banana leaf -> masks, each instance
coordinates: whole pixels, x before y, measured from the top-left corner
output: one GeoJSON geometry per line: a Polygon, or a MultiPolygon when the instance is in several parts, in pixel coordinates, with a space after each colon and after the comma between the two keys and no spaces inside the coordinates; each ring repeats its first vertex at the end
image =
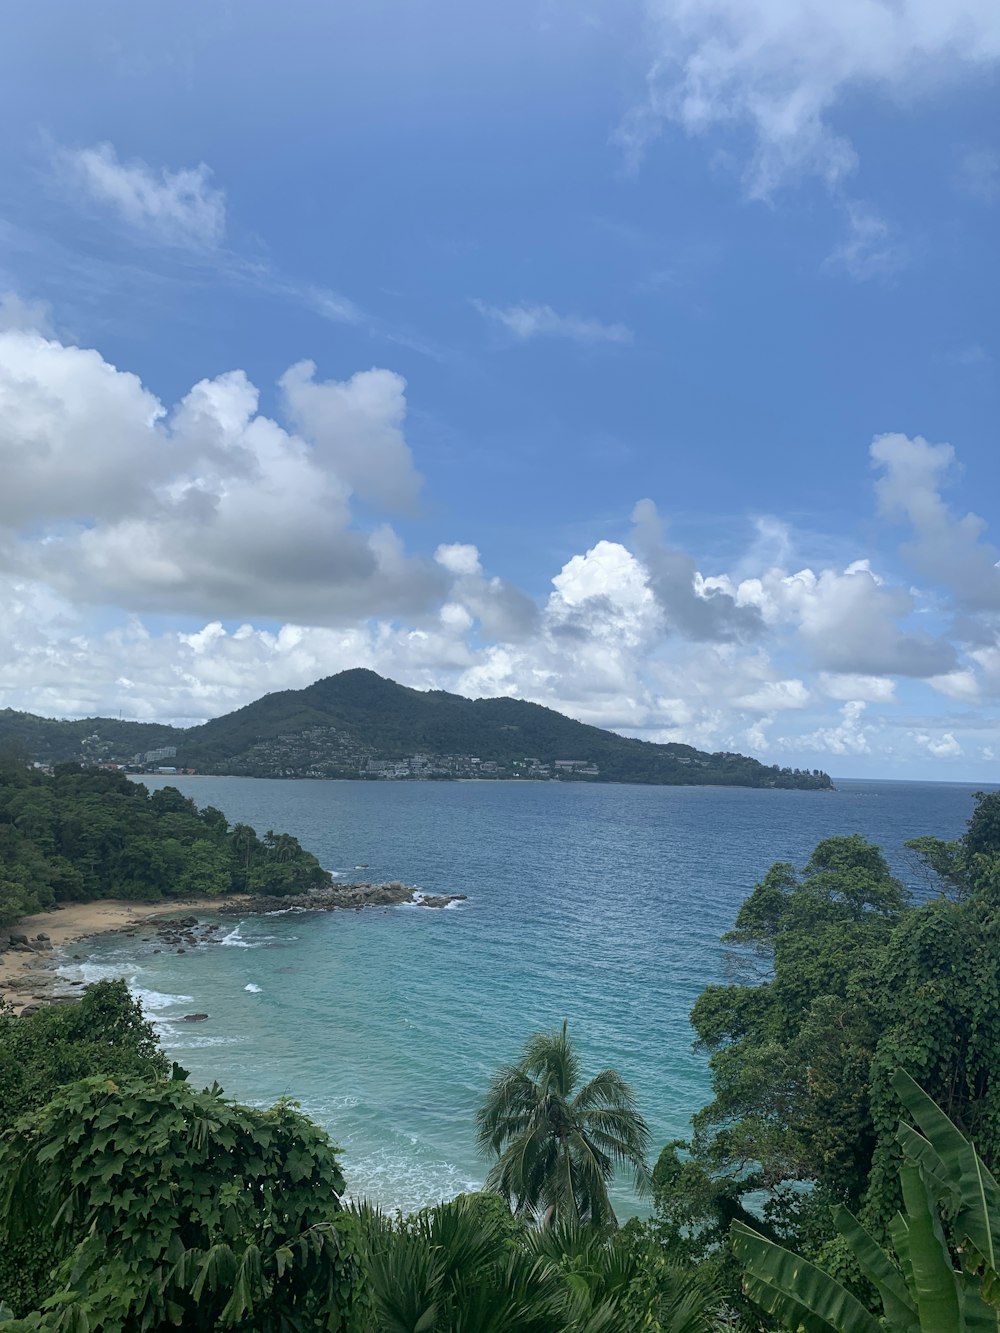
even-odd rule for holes
{"type": "Polygon", "coordinates": [[[786,1319],[791,1315],[798,1321],[790,1326],[813,1333],[879,1333],[882,1325],[845,1287],[813,1264],[765,1238],[740,1222],[734,1222],[730,1231],[731,1246],[749,1275],[748,1294],[768,1311],[786,1319]]]}
{"type": "Polygon", "coordinates": [[[908,1246],[913,1275],[913,1288],[919,1314],[921,1333],[959,1333],[963,1328],[958,1283],[928,1183],[916,1166],[904,1164],[899,1172],[908,1224],[908,1246]]]}
{"type": "Polygon", "coordinates": [[[909,1251],[909,1230],[906,1218],[898,1211],[891,1220],[888,1225],[891,1240],[907,1285],[908,1290],[913,1291],[913,1274],[909,1251]]]}
{"type": "Polygon", "coordinates": [[[873,1283],[878,1291],[886,1317],[894,1329],[919,1329],[917,1309],[902,1273],[889,1256],[846,1207],[836,1206],[833,1211],[835,1224],[840,1235],[845,1239],[865,1276],[873,1283]]]}
{"type": "Polygon", "coordinates": [[[956,1186],[958,1193],[958,1209],[953,1226],[956,1235],[967,1236],[983,1256],[991,1269],[1000,1270],[1000,1186],[978,1156],[973,1145],[924,1091],[904,1071],[898,1070],[892,1081],[894,1089],[926,1137],[944,1168],[944,1178],[956,1186]]]}

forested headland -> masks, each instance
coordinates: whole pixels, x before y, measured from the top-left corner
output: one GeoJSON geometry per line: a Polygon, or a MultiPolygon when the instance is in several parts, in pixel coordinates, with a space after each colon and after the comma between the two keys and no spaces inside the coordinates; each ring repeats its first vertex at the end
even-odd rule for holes
{"type": "Polygon", "coordinates": [[[262,838],[247,824],[231,825],[221,811],[209,806],[202,810],[172,786],[152,792],[120,773],[65,763],[48,775],[13,758],[0,759],[0,926],[10,925],[22,916],[72,902],[108,898],[152,900],[245,893],[279,896],[331,884],[331,877],[293,836],[267,831],[262,838]]]}
{"type": "Polygon", "coordinates": [[[101,718],[69,722],[0,709],[0,745],[17,744],[35,762],[122,762],[141,768],[161,763],[203,773],[274,778],[421,779],[473,778],[644,783],[659,785],[720,785],[771,788],[829,789],[832,783],[826,772],[766,764],[750,757],[728,752],[706,753],[686,744],[646,742],[587,725],[542,706],[513,698],[471,699],[438,690],[419,692],[366,670],[354,669],[322,679],[305,688],[271,693],[233,712],[187,729],[101,718]]]}
{"type": "MultiPolygon", "coordinates": [[[[964,836],[952,843],[922,837],[909,845],[927,870],[927,893],[914,902],[877,847],[854,835],[825,839],[802,867],[776,863],[749,894],[727,939],[739,980],[705,988],[691,1015],[696,1037],[710,1062],[714,1098],[694,1116],[689,1141],[656,1145],[626,1081],[614,1069],[584,1070],[560,1014],[484,1087],[476,1124],[484,1157],[485,1190],[403,1218],[347,1201],[351,1162],[289,1102],[266,1111],[231,1103],[218,1088],[199,1092],[167,1058],[124,983],[100,982],[80,1002],[21,1018],[0,1007],[0,1294],[13,1330],[356,1330],[360,1333],[648,1330],[675,1333],[801,1329],[823,1333],[972,1333],[1000,1322],[1000,1191],[992,1175],[1000,1156],[1000,793],[977,796],[964,836]],[[650,1193],[651,1216],[617,1225],[606,1190],[620,1168],[650,1193]]],[[[151,795],[118,777],[65,769],[48,778],[7,772],[0,787],[0,851],[3,867],[43,863],[80,876],[48,883],[51,894],[141,884],[141,843],[171,838],[184,850],[206,842],[217,854],[219,893],[253,884],[256,849],[246,870],[224,817],[197,811],[177,793],[151,795]],[[114,828],[133,824],[138,844],[119,858],[114,828]],[[91,843],[78,830],[91,811],[106,833],[91,843]]],[[[261,880],[281,864],[273,835],[258,841],[261,880]]],[[[296,873],[317,873],[299,848],[296,873]]]]}

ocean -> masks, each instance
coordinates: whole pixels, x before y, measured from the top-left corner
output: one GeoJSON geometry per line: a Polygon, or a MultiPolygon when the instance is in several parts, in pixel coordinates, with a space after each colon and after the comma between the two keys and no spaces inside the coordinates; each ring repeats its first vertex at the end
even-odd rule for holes
{"type": "MultiPolygon", "coordinates": [[[[857,832],[880,845],[901,878],[920,896],[933,890],[903,842],[922,833],[956,838],[972,810],[974,785],[840,780],[834,792],[503,782],[311,782],[202,777],[144,778],[149,787],[168,785],[259,830],[291,831],[330,870],[346,880],[402,880],[429,893],[466,893],[469,900],[442,910],[414,907],[230,918],[222,943],[158,955],[138,938],[102,937],[88,943],[86,960],[63,967],[69,977],[125,976],[157,1026],[162,1044],[200,1086],[218,1081],[230,1096],[259,1106],[292,1096],[340,1145],[350,1192],[406,1212],[481,1185],[486,1169],[475,1149],[474,1112],[494,1069],[515,1059],[529,1034],[568,1023],[588,1076],[610,1065],[630,1080],[657,1146],[688,1133],[689,1118],[710,1095],[706,1060],[693,1050],[688,1014],[704,985],[733,978],[734,960],[720,941],[746,895],[774,860],[802,864],[820,838],[857,832]],[[197,1025],[179,1020],[194,1010],[211,1016],[197,1025]]],[[[612,1193],[619,1217],[644,1209],[623,1180],[612,1193]]]]}

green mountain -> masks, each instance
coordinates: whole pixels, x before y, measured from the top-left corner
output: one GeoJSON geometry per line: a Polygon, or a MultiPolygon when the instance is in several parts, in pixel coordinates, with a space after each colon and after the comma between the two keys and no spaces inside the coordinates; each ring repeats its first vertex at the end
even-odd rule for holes
{"type": "Polygon", "coordinates": [[[22,751],[32,759],[45,764],[66,761],[98,762],[131,759],[137,753],[177,745],[185,731],[168,725],[101,718],[90,718],[70,721],[51,719],[9,709],[0,709],[0,747],[22,751]]]}
{"type": "Polygon", "coordinates": [[[708,754],[682,744],[657,744],[627,738],[571,719],[539,705],[508,698],[472,700],[442,691],[421,692],[358,668],[325,678],[306,688],[272,693],[238,710],[193,728],[179,729],[99,719],[63,723],[0,711],[0,746],[13,736],[21,740],[33,757],[49,760],[94,757],[100,748],[100,757],[128,760],[141,751],[176,745],[176,757],[161,761],[207,773],[272,777],[432,778],[476,777],[635,782],[678,785],[731,785],[761,787],[829,788],[832,784],[826,773],[763,765],[757,760],[733,753],[708,754]]]}

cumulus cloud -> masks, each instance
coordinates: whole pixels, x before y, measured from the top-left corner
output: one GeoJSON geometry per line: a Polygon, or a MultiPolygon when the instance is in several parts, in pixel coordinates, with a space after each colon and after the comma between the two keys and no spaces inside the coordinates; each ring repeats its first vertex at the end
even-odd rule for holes
{"type": "Polygon", "coordinates": [[[819,574],[808,568],[787,576],[772,571],[764,580],[741,585],[740,596],[755,598],[771,622],[786,617],[793,620],[815,666],[825,672],[851,675],[928,677],[946,672],[955,666],[955,648],[945,639],[920,630],[909,632],[900,624],[914,611],[914,601],[908,590],[883,585],[864,560],[839,571],[825,568],[819,574]]]}
{"type": "Polygon", "coordinates": [[[960,517],[951,510],[940,493],[956,469],[955,451],[950,444],[932,444],[921,437],[910,438],[899,433],[877,436],[870,448],[871,461],[881,474],[875,485],[881,511],[891,518],[905,518],[913,532],[913,539],[902,546],[903,555],[924,578],[948,589],[957,606],[973,612],[1000,611],[1000,550],[984,538],[986,522],[973,512],[960,517]]]}
{"type": "Polygon", "coordinates": [[[706,569],[671,541],[653,501],[640,501],[625,541],[604,539],[564,558],[540,601],[492,572],[474,543],[443,540],[428,558],[410,553],[379,511],[415,505],[420,481],[405,436],[406,387],[394,372],[374,368],[341,380],[321,380],[311,362],[298,363],[281,379],[278,416],[262,413],[256,386],[239,369],[202,380],[171,408],[139,379],[89,351],[29,328],[38,313],[16,307],[0,345],[0,704],[60,715],[126,712],[129,716],[196,719],[236,708],[268,690],[297,687],[344,667],[364,665],[415,686],[522,697],[630,734],[807,763],[809,755],[889,757],[891,751],[946,760],[961,736],[964,755],[975,756],[996,737],[972,722],[897,719],[896,694],[952,700],[969,717],[984,700],[1000,696],[1000,647],[990,581],[997,573],[980,519],[952,514],[939,492],[955,462],[951,447],[886,435],[873,445],[880,508],[913,528],[914,561],[969,600],[962,614],[976,635],[944,635],[939,600],[899,584],[865,557],[837,567],[801,564],[788,529],[767,519],[748,526],[748,547],[725,568],[706,569]],[[151,629],[148,612],[181,618],[174,628],[151,629]]]}
{"type": "Polygon", "coordinates": [[[0,464],[8,481],[0,495],[0,521],[22,538],[4,542],[8,567],[76,598],[133,609],[201,615],[285,617],[323,624],[353,615],[418,613],[435,603],[446,583],[436,566],[407,556],[394,532],[383,523],[365,531],[355,524],[350,502],[356,490],[371,500],[408,498],[416,483],[401,430],[405,407],[402,380],[386,371],[365,372],[344,383],[314,384],[311,368],[294,367],[284,386],[301,419],[302,433],[293,433],[258,411],[258,391],[240,370],[198,383],[172,413],[134,376],[107,364],[96,351],[69,347],[36,334],[0,334],[0,464]],[[383,482],[376,476],[379,467],[399,475],[383,482]]]}
{"type": "Polygon", "coordinates": [[[140,159],[123,162],[112,143],[104,142],[91,147],[79,149],[58,148],[54,153],[55,166],[68,186],[80,190],[94,202],[109,209],[131,229],[164,243],[192,247],[212,247],[223,239],[226,226],[225,194],[211,184],[212,172],[203,162],[192,168],[156,169],[140,159]]]}
{"type": "Polygon", "coordinates": [[[752,638],[762,630],[762,618],[758,607],[749,602],[739,603],[728,579],[704,579],[690,556],[666,542],[664,525],[654,503],[647,498],[637,504],[633,512],[633,540],[636,550],[649,572],[651,589],[663,611],[667,625],[688,637],[700,640],[726,640],[752,638]]]}
{"type": "Polygon", "coordinates": [[[929,735],[925,733],[918,733],[915,737],[917,743],[923,746],[932,755],[938,758],[949,758],[961,756],[963,752],[962,747],[951,732],[944,732],[938,735],[929,735]]]}
{"type": "Polygon", "coordinates": [[[809,745],[837,756],[850,755],[865,755],[871,753],[873,730],[865,721],[866,701],[856,700],[845,702],[840,711],[839,722],[834,726],[821,728],[800,738],[800,744],[809,745]]]}
{"type": "Polygon", "coordinates": [[[835,110],[847,98],[865,91],[911,101],[938,88],[944,80],[964,78],[992,68],[1000,57],[1000,11],[991,0],[955,0],[944,6],[922,0],[857,0],[833,5],[822,0],[646,0],[653,49],[646,103],[632,115],[621,133],[635,153],[666,123],[676,124],[692,136],[723,128],[752,135],[753,148],[745,178],[749,196],[764,199],[792,177],[812,173],[837,188],[854,169],[858,157],[851,141],[835,127],[835,110]]]}
{"type": "Polygon", "coordinates": [[[482,574],[479,549],[472,544],[452,543],[450,544],[440,544],[436,549],[434,558],[443,567],[453,574],[460,576],[464,575],[473,576],[482,574]]]}
{"type": "Polygon", "coordinates": [[[472,303],[483,317],[500,325],[515,338],[524,341],[540,336],[564,338],[583,343],[630,343],[633,339],[632,330],[620,323],[605,323],[599,320],[573,314],[561,316],[549,305],[522,305],[500,308],[477,300],[472,303]]]}
{"type": "Polygon", "coordinates": [[[364,500],[385,507],[412,511],[416,505],[422,480],[416,470],[402,431],[406,408],[404,378],[390,371],[379,368],[357,373],[347,382],[315,381],[315,363],[305,360],[291,367],[280,379],[288,418],[312,444],[314,456],[349,485],[364,500]]]}
{"type": "Polygon", "coordinates": [[[35,331],[45,334],[52,333],[52,327],[49,308],[44,302],[27,302],[15,292],[0,293],[0,333],[12,331],[35,331]]]}

